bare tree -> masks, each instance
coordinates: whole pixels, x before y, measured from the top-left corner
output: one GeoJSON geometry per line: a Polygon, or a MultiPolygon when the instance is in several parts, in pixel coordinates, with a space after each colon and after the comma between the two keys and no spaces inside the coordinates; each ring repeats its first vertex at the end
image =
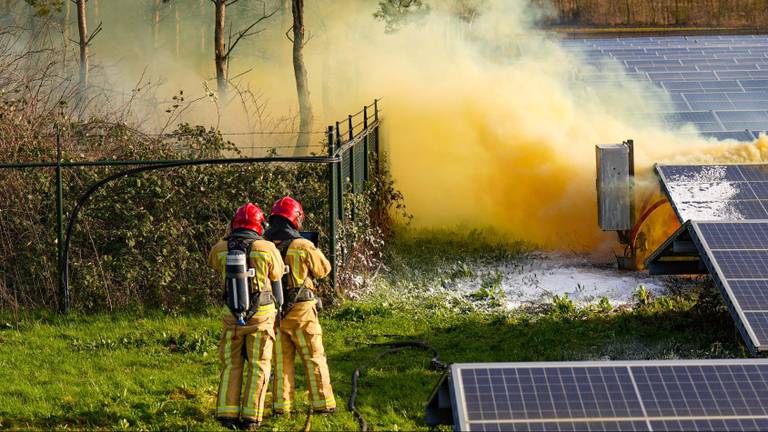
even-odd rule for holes
{"type": "Polygon", "coordinates": [[[100,22],[91,35],[88,34],[87,25],[87,15],[86,0],[72,0],[77,6],[78,29],[79,39],[75,42],[78,44],[80,51],[80,87],[81,95],[84,99],[88,84],[88,74],[89,70],[88,53],[88,48],[91,42],[102,29],[102,25],[100,22]]]}
{"type": "Polygon", "coordinates": [[[159,48],[160,31],[161,11],[161,0],[155,0],[154,3],[153,31],[153,44],[155,49],[159,48]]]}
{"type": "Polygon", "coordinates": [[[279,8],[275,8],[267,12],[266,2],[262,2],[262,14],[254,20],[250,24],[234,34],[230,22],[228,38],[225,41],[226,8],[239,2],[241,0],[211,0],[215,7],[214,38],[215,61],[218,92],[223,99],[226,96],[230,55],[239,42],[244,39],[264,31],[256,26],[273,16],[278,12],[279,8]]]}
{"type": "Polygon", "coordinates": [[[288,36],[292,43],[293,47],[293,63],[299,106],[299,113],[300,119],[299,132],[297,140],[297,147],[301,147],[309,145],[310,139],[310,134],[313,124],[313,113],[308,84],[307,71],[303,57],[303,48],[310,38],[305,38],[304,15],[304,0],[292,0],[292,12],[293,18],[292,37],[288,36]]]}
{"type": "MultiPolygon", "coordinates": [[[[200,50],[201,52],[205,52],[206,42],[206,31],[207,27],[205,26],[201,26],[200,29],[200,50]]],[[[205,0],[199,0],[199,4],[200,14],[201,16],[205,16],[205,0]]]]}
{"type": "Polygon", "coordinates": [[[180,8],[179,3],[177,0],[174,4],[175,29],[175,56],[177,60],[180,59],[181,53],[180,54],[181,48],[181,23],[180,8]]]}

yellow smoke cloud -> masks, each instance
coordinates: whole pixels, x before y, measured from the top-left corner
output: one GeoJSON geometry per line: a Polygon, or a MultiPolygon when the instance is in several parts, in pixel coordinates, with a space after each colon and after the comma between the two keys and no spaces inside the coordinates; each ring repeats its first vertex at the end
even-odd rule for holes
{"type": "MultiPolygon", "coordinates": [[[[615,235],[598,230],[596,214],[594,145],[635,139],[639,171],[649,173],[653,163],[664,161],[763,161],[768,153],[768,143],[764,138],[752,145],[714,144],[698,137],[693,129],[669,131],[649,113],[660,99],[651,85],[625,80],[620,65],[607,64],[600,72],[614,84],[588,85],[579,77],[596,72],[546,34],[535,30],[534,19],[541,11],[526,9],[522,1],[491,0],[476,2],[484,13],[471,23],[455,19],[449,2],[434,2],[430,15],[392,34],[384,34],[382,23],[373,19],[377,1],[327,0],[307,3],[307,27],[313,38],[305,49],[312,94],[318,118],[328,122],[355,110],[374,97],[383,97],[383,135],[393,176],[418,227],[491,227],[510,238],[526,240],[546,248],[589,251],[614,247],[615,235]]],[[[267,26],[266,31],[233,53],[232,74],[254,68],[240,79],[241,84],[260,92],[272,113],[296,111],[289,44],[284,35],[290,21],[281,16],[267,26]]],[[[168,82],[164,89],[200,87],[200,81],[212,77],[212,54],[186,49],[178,60],[161,48],[155,55],[168,82]]],[[[244,115],[234,103],[218,120],[223,130],[240,130],[262,126],[265,122],[244,115]]],[[[661,210],[656,224],[659,238],[674,227],[667,210],[661,210]]],[[[146,64],[133,59],[129,68],[121,68],[130,83],[146,64]]],[[[106,35],[95,47],[94,54],[103,58],[113,51],[106,35]]],[[[189,111],[192,120],[213,123],[211,110],[189,111]]],[[[280,143],[276,138],[251,138],[242,145],[280,143]]],[[[196,32],[187,17],[182,32],[196,32]]],[[[211,25],[208,15],[197,26],[211,25]]],[[[207,37],[194,33],[194,41],[207,37]]],[[[649,189],[656,187],[651,176],[649,189]]]]}

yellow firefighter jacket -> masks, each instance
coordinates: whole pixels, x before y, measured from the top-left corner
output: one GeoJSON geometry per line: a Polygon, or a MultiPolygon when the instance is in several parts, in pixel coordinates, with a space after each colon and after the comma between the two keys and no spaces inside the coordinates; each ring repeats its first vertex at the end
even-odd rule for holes
{"type": "Polygon", "coordinates": [[[285,260],[285,264],[289,266],[290,270],[287,288],[295,288],[304,287],[314,291],[315,289],[313,279],[319,279],[325,277],[330,273],[331,267],[330,263],[320,250],[310,241],[305,239],[293,239],[287,251],[285,260]]]}

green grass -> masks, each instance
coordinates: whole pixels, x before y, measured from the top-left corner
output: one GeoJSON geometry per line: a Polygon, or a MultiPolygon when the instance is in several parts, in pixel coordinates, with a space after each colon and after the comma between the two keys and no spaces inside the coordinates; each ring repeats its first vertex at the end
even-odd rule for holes
{"type": "MultiPolygon", "coordinates": [[[[312,416],[312,430],[357,430],[357,422],[346,408],[352,371],[384,348],[370,344],[405,339],[421,339],[436,347],[445,362],[741,357],[748,356],[731,320],[717,294],[705,282],[674,296],[645,300],[640,307],[612,309],[606,304],[577,309],[561,303],[527,311],[489,310],[473,300],[459,296],[443,297],[434,289],[440,285],[440,273],[432,269],[456,261],[471,263],[523,252],[519,244],[509,249],[493,243],[484,249],[468,239],[437,240],[432,232],[416,240],[397,240],[388,255],[389,269],[376,282],[376,289],[358,302],[347,302],[321,314],[325,343],[340,412],[331,416],[312,416]],[[446,258],[444,252],[447,245],[462,252],[446,258]]],[[[171,316],[157,311],[63,317],[42,313],[26,314],[17,321],[10,315],[2,315],[0,329],[0,429],[216,429],[213,414],[218,375],[216,348],[221,326],[215,309],[204,314],[171,316]]],[[[427,370],[429,356],[424,352],[406,351],[383,359],[363,373],[357,404],[373,430],[425,430],[423,405],[440,373],[427,370]]],[[[262,430],[301,430],[307,414],[297,413],[290,417],[267,417],[262,430]]],[[[305,409],[306,394],[300,394],[301,409],[305,409]]],[[[301,376],[296,384],[305,389],[301,376]]]]}

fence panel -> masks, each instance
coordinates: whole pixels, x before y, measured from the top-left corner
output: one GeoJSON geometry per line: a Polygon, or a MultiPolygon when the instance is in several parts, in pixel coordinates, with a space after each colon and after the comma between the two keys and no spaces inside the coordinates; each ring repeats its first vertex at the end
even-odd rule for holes
{"type": "MultiPolygon", "coordinates": [[[[52,267],[56,268],[59,287],[58,305],[61,312],[67,313],[70,299],[68,275],[69,261],[69,247],[80,210],[87,204],[90,196],[112,181],[149,171],[198,166],[244,164],[287,163],[320,164],[329,165],[328,187],[329,257],[333,264],[334,273],[330,283],[336,288],[336,253],[338,226],[344,215],[344,194],[349,192],[360,193],[364,190],[364,183],[372,173],[369,161],[378,157],[379,114],[377,100],[371,105],[364,107],[362,111],[327,129],[328,154],[324,156],[284,157],[275,156],[261,157],[208,158],[208,154],[199,154],[197,159],[137,160],[106,159],[98,156],[77,160],[69,160],[62,157],[58,130],[56,134],[58,147],[54,160],[0,163],[0,170],[54,170],[53,194],[56,206],[55,234],[51,235],[51,242],[56,244],[56,256],[52,258],[52,267]],[[95,169],[101,167],[125,168],[114,172],[99,180],[96,176],[91,185],[84,184],[75,195],[63,193],[63,184],[69,185],[67,177],[62,175],[63,171],[95,169]],[[350,182],[355,186],[350,190],[350,182]],[[81,195],[83,189],[88,191],[81,195]]],[[[0,279],[5,279],[6,285],[13,285],[8,272],[2,271],[0,279]]]]}

